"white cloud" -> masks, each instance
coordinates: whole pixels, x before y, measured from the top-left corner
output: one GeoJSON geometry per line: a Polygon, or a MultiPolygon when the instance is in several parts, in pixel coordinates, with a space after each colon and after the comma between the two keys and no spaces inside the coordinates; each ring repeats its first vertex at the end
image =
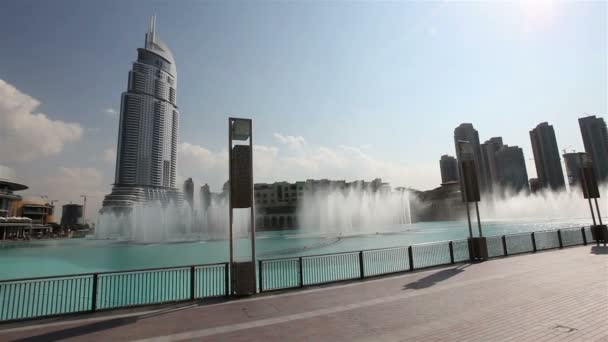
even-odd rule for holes
{"type": "Polygon", "coordinates": [[[278,133],[274,132],[273,135],[278,142],[282,144],[286,145],[290,148],[294,149],[298,149],[304,147],[307,143],[305,139],[301,136],[297,136],[285,135],[278,133]]]}
{"type": "Polygon", "coordinates": [[[104,113],[110,116],[114,116],[118,114],[118,113],[115,109],[111,108],[106,108],[104,111],[104,113]]]}
{"type": "Polygon", "coordinates": [[[113,146],[106,148],[103,153],[103,161],[107,163],[115,163],[116,161],[116,146],[113,146]]]}
{"type": "Polygon", "coordinates": [[[82,137],[83,129],[79,123],[71,123],[50,119],[46,114],[34,112],[41,103],[28,95],[21,92],[13,86],[0,79],[0,153],[4,160],[15,161],[28,161],[40,157],[48,156],[60,153],[66,143],[77,141],[82,137]]]}
{"type": "MultiPolygon", "coordinates": [[[[284,144],[288,147],[259,145],[254,145],[254,178],[256,182],[294,181],[315,178],[342,179],[351,181],[360,179],[369,180],[376,178],[381,178],[395,186],[409,186],[421,189],[433,188],[439,185],[440,180],[438,162],[422,162],[405,165],[375,157],[371,148],[361,148],[349,146],[339,146],[335,147],[304,145],[295,150],[288,144],[284,144]]],[[[192,177],[196,184],[209,183],[214,190],[218,190],[227,178],[228,167],[227,150],[216,152],[194,144],[182,143],[179,149],[178,172],[183,179],[192,177]]]]}

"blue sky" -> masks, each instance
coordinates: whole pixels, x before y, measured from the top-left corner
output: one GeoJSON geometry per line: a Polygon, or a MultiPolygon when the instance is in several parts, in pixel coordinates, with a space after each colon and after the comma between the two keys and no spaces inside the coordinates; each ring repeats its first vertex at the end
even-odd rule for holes
{"type": "MultiPolygon", "coordinates": [[[[157,32],[173,51],[178,69],[178,104],[181,111],[179,177],[192,177],[217,189],[225,177],[226,124],[228,115],[254,118],[257,181],[271,181],[319,178],[353,179],[381,177],[394,184],[427,189],[440,184],[438,160],[443,153],[453,154],[453,129],[462,122],[473,122],[483,140],[502,135],[506,144],[522,146],[527,158],[532,158],[528,131],[543,120],[554,124],[560,148],[583,149],[577,120],[584,112],[605,117],[608,110],[607,4],[603,2],[391,2],[252,2],[156,1],[3,1],[0,5],[0,75],[4,88],[0,101],[1,163],[17,169],[20,179],[31,186],[30,194],[48,194],[65,202],[78,200],[79,193],[88,193],[93,198],[91,211],[109,190],[115,168],[111,153],[116,143],[118,116],[109,112],[117,110],[137,48],[142,46],[149,15],[157,14],[157,32]],[[38,134],[39,146],[23,145],[24,137],[6,133],[8,128],[39,127],[58,127],[56,135],[38,134]],[[39,112],[47,116],[40,123],[39,112]],[[23,149],[32,153],[24,158],[23,149]],[[15,91],[22,95],[12,100],[15,91]]],[[[535,176],[533,162],[529,162],[528,174],[535,176]]]]}

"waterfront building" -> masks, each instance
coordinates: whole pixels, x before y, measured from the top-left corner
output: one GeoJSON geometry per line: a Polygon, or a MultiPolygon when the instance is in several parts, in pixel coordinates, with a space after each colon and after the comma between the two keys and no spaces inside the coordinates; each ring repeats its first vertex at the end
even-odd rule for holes
{"type": "Polygon", "coordinates": [[[488,190],[486,179],[486,173],[485,166],[482,162],[480,143],[478,131],[473,126],[471,123],[463,123],[454,129],[454,138],[456,157],[459,161],[463,159],[459,146],[459,141],[466,141],[470,144],[472,152],[472,156],[476,166],[480,191],[484,192],[488,190]]]}
{"type": "Polygon", "coordinates": [[[570,153],[564,153],[563,156],[566,168],[566,173],[568,181],[569,186],[577,186],[581,184],[581,175],[580,171],[582,156],[586,154],[582,152],[574,152],[570,153]]]}
{"type": "Polygon", "coordinates": [[[446,183],[451,182],[458,181],[458,163],[456,158],[452,156],[448,155],[442,155],[440,161],[440,165],[441,177],[442,183],[446,183]]]}
{"type": "Polygon", "coordinates": [[[607,126],[603,118],[598,118],[595,116],[589,116],[578,119],[585,150],[585,151],[591,158],[598,181],[604,181],[608,180],[608,131],[607,126]]]}
{"type": "Polygon", "coordinates": [[[15,202],[21,200],[21,196],[15,193],[16,191],[20,191],[28,189],[26,185],[19,183],[16,179],[16,175],[14,170],[0,164],[0,217],[7,217],[16,215],[14,208],[15,206],[15,202]]]}
{"type": "Polygon", "coordinates": [[[256,225],[256,229],[263,230],[269,230],[288,229],[297,227],[298,223],[297,218],[297,210],[306,196],[314,196],[314,198],[320,198],[328,195],[333,192],[342,192],[345,194],[350,191],[357,191],[384,194],[392,192],[389,184],[384,182],[380,179],[375,179],[371,182],[361,181],[346,182],[345,180],[329,180],[327,179],[315,180],[310,179],[305,181],[298,181],[293,183],[285,182],[276,182],[271,184],[263,183],[254,184],[255,215],[256,225]]]}
{"type": "Polygon", "coordinates": [[[530,135],[536,168],[539,181],[542,188],[549,188],[553,190],[557,190],[565,187],[564,177],[557,143],[554,128],[546,122],[542,122],[530,131],[530,135]]]}
{"type": "Polygon", "coordinates": [[[16,202],[15,209],[17,216],[29,218],[33,225],[47,226],[56,222],[54,215],[54,206],[49,203],[44,199],[36,197],[22,199],[16,202]]]}
{"type": "Polygon", "coordinates": [[[528,184],[528,177],[523,150],[517,146],[502,145],[494,154],[493,153],[496,172],[496,180],[495,184],[499,184],[501,188],[513,190],[517,192],[529,189],[528,184]]]}
{"type": "Polygon", "coordinates": [[[181,192],[175,187],[177,160],[177,146],[179,115],[176,99],[177,76],[175,60],[172,53],[164,42],[157,36],[155,28],[155,17],[151,19],[150,30],[146,33],[144,48],[137,49],[138,55],[129,74],[127,91],[122,94],[119,125],[115,179],[112,193],[105,197],[102,210],[128,208],[139,202],[156,201],[168,202],[173,201],[179,202],[183,200],[181,192]]]}
{"type": "Polygon", "coordinates": [[[498,174],[497,163],[495,157],[498,150],[503,146],[503,142],[502,137],[494,137],[484,142],[481,146],[481,157],[482,169],[486,172],[479,177],[484,177],[487,189],[490,193],[493,189],[493,185],[500,182],[498,174]]]}
{"type": "Polygon", "coordinates": [[[78,229],[84,227],[83,212],[83,205],[77,204],[66,204],[62,206],[62,210],[61,225],[62,229],[78,229]]]}

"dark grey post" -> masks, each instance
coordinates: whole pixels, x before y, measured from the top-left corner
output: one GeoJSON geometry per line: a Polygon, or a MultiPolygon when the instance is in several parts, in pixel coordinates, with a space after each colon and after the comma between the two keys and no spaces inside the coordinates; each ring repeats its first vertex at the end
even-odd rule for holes
{"type": "Polygon", "coordinates": [[[258,266],[259,272],[258,270],[259,278],[259,290],[261,294],[263,291],[263,269],[262,260],[259,260],[258,262],[258,266]]]}
{"type": "Polygon", "coordinates": [[[504,256],[508,256],[508,252],[507,248],[506,237],[504,234],[502,237],[502,241],[504,256]]]}
{"type": "Polygon", "coordinates": [[[190,299],[193,300],[195,299],[195,266],[191,266],[190,269],[190,299]]]}
{"type": "Polygon", "coordinates": [[[533,232],[532,231],[531,236],[533,248],[533,252],[537,252],[537,249],[535,237],[535,233],[533,232]]]}
{"type": "Polygon", "coordinates": [[[479,233],[479,237],[483,237],[481,225],[480,221],[480,217],[478,205],[478,202],[475,202],[475,206],[477,218],[478,227],[479,233]]]}
{"type": "MultiPolygon", "coordinates": [[[[234,264],[234,257],[233,234],[233,212],[232,199],[230,198],[228,199],[229,205],[229,261],[231,268],[234,264]]],[[[233,119],[229,118],[228,133],[228,138],[229,142],[228,147],[229,157],[228,180],[230,188],[235,185],[231,183],[232,169],[232,120],[233,119]]],[[[227,282],[226,286],[227,292],[232,291],[234,283],[232,283],[234,280],[234,274],[231,278],[225,278],[231,282],[229,287],[227,282]]],[[[232,190],[229,191],[229,196],[232,197],[232,190]]]]}
{"type": "Polygon", "coordinates": [[[413,251],[412,246],[408,246],[408,254],[409,264],[410,270],[414,270],[413,253],[413,251]]]}
{"type": "Polygon", "coordinates": [[[98,282],[98,273],[95,273],[93,276],[92,292],[91,301],[91,311],[94,312],[97,310],[97,302],[98,282]]]}
{"type": "Polygon", "coordinates": [[[299,281],[300,287],[302,287],[304,286],[304,282],[303,265],[303,258],[301,257],[299,257],[299,281]]]}
{"type": "Polygon", "coordinates": [[[359,254],[359,261],[360,277],[362,280],[365,276],[364,271],[364,266],[363,251],[360,251],[359,254]]]}
{"type": "Polygon", "coordinates": [[[603,225],[601,216],[599,207],[598,203],[597,198],[594,198],[594,201],[596,206],[597,214],[600,226],[601,225],[603,225]]]}
{"type": "Polygon", "coordinates": [[[557,233],[558,233],[559,247],[560,249],[563,248],[563,242],[562,237],[561,230],[558,230],[557,233]]]}
{"type": "Polygon", "coordinates": [[[452,264],[454,264],[455,263],[454,258],[453,247],[453,243],[451,240],[449,243],[450,262],[452,264]]]}
{"type": "Polygon", "coordinates": [[[583,241],[583,243],[586,247],[587,243],[587,240],[585,232],[585,227],[582,227],[581,230],[583,241]]]}
{"type": "Polygon", "coordinates": [[[229,297],[231,292],[230,275],[230,271],[231,263],[226,263],[225,266],[225,275],[224,273],[225,279],[225,296],[228,297],[229,297]]]}

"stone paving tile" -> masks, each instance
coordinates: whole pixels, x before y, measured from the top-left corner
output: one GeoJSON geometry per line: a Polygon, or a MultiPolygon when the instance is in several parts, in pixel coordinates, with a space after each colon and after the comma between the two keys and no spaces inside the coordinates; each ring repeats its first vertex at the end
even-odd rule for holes
{"type": "Polygon", "coordinates": [[[28,330],[24,328],[0,330],[0,341],[21,339],[32,341],[64,337],[68,340],[98,341],[123,341],[152,338],[161,341],[176,339],[199,341],[479,341],[608,341],[608,254],[590,254],[591,246],[583,246],[514,257],[496,259],[483,263],[443,268],[349,284],[196,307],[148,316],[110,317],[44,325],[28,330]],[[558,325],[577,329],[570,332],[558,325]]]}

